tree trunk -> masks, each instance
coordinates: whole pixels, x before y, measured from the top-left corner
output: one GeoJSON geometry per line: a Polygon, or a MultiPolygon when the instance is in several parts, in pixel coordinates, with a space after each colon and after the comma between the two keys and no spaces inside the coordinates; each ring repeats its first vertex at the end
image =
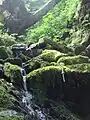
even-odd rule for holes
{"type": "Polygon", "coordinates": [[[37,22],[50,10],[58,3],[61,1],[59,0],[51,0],[48,2],[41,8],[33,14],[28,13],[27,15],[26,13],[26,17],[25,15],[23,19],[19,19],[18,21],[18,19],[16,20],[12,18],[8,19],[5,19],[6,25],[10,30],[11,33],[18,33],[19,34],[26,29],[32,26],[37,22]]]}

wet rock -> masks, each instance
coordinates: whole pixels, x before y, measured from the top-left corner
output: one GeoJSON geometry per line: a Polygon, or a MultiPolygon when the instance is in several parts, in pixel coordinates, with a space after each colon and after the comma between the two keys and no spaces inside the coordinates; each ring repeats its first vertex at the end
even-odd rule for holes
{"type": "Polygon", "coordinates": [[[88,45],[85,50],[87,56],[90,58],[90,45],[88,45]]]}
{"type": "Polygon", "coordinates": [[[24,44],[25,45],[21,44],[17,44],[12,46],[13,55],[16,57],[21,53],[24,53],[26,50],[26,45],[24,44]]]}
{"type": "Polygon", "coordinates": [[[30,49],[32,48],[27,48],[29,49],[26,49],[25,55],[31,58],[35,57],[41,54],[42,52],[42,50],[40,49],[34,48],[30,49]]]}
{"type": "Polygon", "coordinates": [[[0,78],[3,78],[4,77],[3,66],[4,65],[0,64],[0,78]]]}
{"type": "Polygon", "coordinates": [[[4,63],[8,62],[14,65],[22,66],[22,62],[21,59],[17,58],[6,58],[8,59],[4,60],[4,63]]]}
{"type": "Polygon", "coordinates": [[[0,46],[0,59],[5,59],[9,57],[7,50],[8,49],[4,46],[0,46]]]}

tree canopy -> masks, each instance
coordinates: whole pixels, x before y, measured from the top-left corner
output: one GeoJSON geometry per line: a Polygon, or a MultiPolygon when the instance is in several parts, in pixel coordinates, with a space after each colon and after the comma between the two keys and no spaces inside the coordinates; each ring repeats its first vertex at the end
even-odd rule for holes
{"type": "Polygon", "coordinates": [[[29,1],[31,0],[24,0],[26,1],[20,0],[4,0],[2,1],[1,10],[1,14],[2,12],[5,18],[4,17],[5,22],[4,20],[6,26],[8,27],[10,32],[13,33],[19,33],[26,29],[27,28],[33,25],[41,19],[42,17],[43,16],[51,9],[59,2],[61,1],[59,0],[49,0],[51,1],[45,0],[47,1],[42,0],[38,1],[40,0],[32,1],[34,0],[29,1]],[[44,4],[46,5],[43,5],[44,4]]]}

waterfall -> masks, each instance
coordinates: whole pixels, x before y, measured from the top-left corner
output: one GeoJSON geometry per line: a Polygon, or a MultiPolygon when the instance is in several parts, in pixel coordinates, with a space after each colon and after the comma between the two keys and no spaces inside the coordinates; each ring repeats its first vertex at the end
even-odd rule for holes
{"type": "MultiPolygon", "coordinates": [[[[23,66],[25,65],[23,62],[22,66],[22,70],[21,68],[23,80],[23,84],[24,92],[23,90],[24,94],[22,96],[22,102],[26,109],[27,109],[28,115],[30,115],[32,120],[49,120],[47,119],[46,118],[45,114],[41,111],[39,107],[36,107],[38,108],[34,110],[33,106],[34,107],[38,106],[34,104],[36,103],[33,103],[33,99],[32,101],[33,97],[32,95],[29,91],[28,93],[26,81],[26,72],[23,66]]],[[[27,119],[26,118],[26,120],[27,120],[27,119]]]]}

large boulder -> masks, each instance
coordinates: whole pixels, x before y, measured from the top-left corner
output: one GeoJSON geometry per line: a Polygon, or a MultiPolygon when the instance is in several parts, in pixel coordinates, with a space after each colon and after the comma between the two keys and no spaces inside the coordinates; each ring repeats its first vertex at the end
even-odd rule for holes
{"type": "Polygon", "coordinates": [[[40,97],[42,94],[50,99],[56,100],[59,99],[71,102],[72,103],[76,104],[73,109],[75,112],[75,110],[82,114],[83,115],[88,115],[90,110],[90,93],[89,95],[90,87],[90,65],[89,63],[85,63],[83,64],[79,64],[63,66],[65,65],[63,64],[60,66],[49,66],[41,68],[40,68],[31,72],[27,75],[27,81],[28,89],[31,90],[31,88],[36,90],[39,97],[41,102],[42,100],[43,102],[44,97],[40,97]]]}
{"type": "Polygon", "coordinates": [[[47,50],[47,49],[43,51],[41,55],[37,56],[40,58],[44,60],[45,61],[52,62],[56,62],[59,58],[63,56],[67,56],[67,54],[63,53],[58,52],[60,51],[52,50],[47,50]]]}
{"type": "MultiPolygon", "coordinates": [[[[60,67],[56,66],[48,66],[46,67],[40,68],[29,73],[27,76],[28,87],[31,88],[32,88],[32,87],[36,89],[37,87],[37,89],[41,89],[41,90],[45,92],[43,93],[49,94],[47,95],[55,98],[60,97],[60,93],[62,93],[63,81],[63,77],[61,73],[62,73],[62,65],[61,67],[59,66],[60,67]]],[[[69,70],[68,68],[64,66],[64,68],[67,72],[69,70]]]]}
{"type": "Polygon", "coordinates": [[[4,74],[10,81],[11,82],[15,85],[21,86],[22,84],[22,75],[21,68],[19,66],[11,64],[8,62],[6,64],[5,62],[4,69],[4,74]]]}
{"type": "Polygon", "coordinates": [[[42,67],[49,66],[49,62],[45,61],[42,61],[44,60],[37,58],[39,57],[36,57],[32,59],[27,61],[24,66],[25,69],[27,73],[28,73],[34,70],[42,67]]]}
{"type": "Polygon", "coordinates": [[[72,52],[72,49],[68,47],[62,42],[63,43],[57,42],[55,41],[57,40],[51,40],[48,38],[41,38],[38,43],[39,48],[42,49],[51,49],[56,50],[63,53],[67,53],[72,52]]]}

